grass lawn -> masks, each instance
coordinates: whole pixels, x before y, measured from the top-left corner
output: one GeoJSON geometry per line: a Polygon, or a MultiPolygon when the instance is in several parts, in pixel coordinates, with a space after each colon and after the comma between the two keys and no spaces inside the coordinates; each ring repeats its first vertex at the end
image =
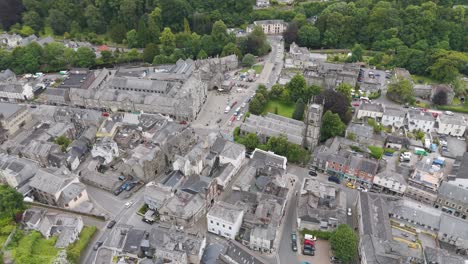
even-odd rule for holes
{"type": "Polygon", "coordinates": [[[262,65],[254,65],[250,68],[246,67],[239,71],[243,73],[244,73],[251,69],[254,69],[256,73],[257,74],[261,74],[262,71],[264,66],[262,65]]]}
{"type": "Polygon", "coordinates": [[[411,77],[415,83],[420,84],[426,83],[427,84],[435,84],[439,83],[438,81],[429,77],[417,75],[411,75],[411,77]]]}
{"type": "Polygon", "coordinates": [[[295,105],[291,103],[292,104],[286,104],[281,102],[277,100],[270,100],[268,102],[264,112],[265,114],[269,112],[271,113],[275,113],[275,108],[279,109],[277,114],[285,117],[292,118],[293,113],[295,109],[295,105]]]}
{"type": "Polygon", "coordinates": [[[460,99],[459,98],[455,96],[453,99],[452,104],[453,105],[460,105],[461,103],[460,99]]]}
{"type": "Polygon", "coordinates": [[[461,105],[455,105],[441,106],[437,106],[437,109],[442,110],[456,112],[464,113],[468,113],[468,106],[467,104],[463,104],[461,105]]]}

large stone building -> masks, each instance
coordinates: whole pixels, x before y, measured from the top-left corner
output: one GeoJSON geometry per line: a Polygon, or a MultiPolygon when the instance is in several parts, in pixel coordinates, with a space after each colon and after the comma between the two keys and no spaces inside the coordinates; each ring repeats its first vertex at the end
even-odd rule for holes
{"type": "Polygon", "coordinates": [[[359,66],[355,64],[336,64],[325,62],[319,62],[309,66],[304,72],[304,76],[306,80],[308,85],[315,85],[323,87],[327,89],[334,89],[342,83],[346,83],[354,87],[355,87],[359,73],[359,66]]]}
{"type": "Polygon", "coordinates": [[[102,70],[94,80],[86,89],[76,88],[70,88],[70,100],[73,105],[90,108],[107,109],[114,111],[120,110],[129,111],[143,111],[149,113],[158,113],[169,116],[178,120],[194,120],[198,115],[207,97],[208,88],[220,87],[223,70],[237,68],[237,59],[234,55],[224,58],[218,58],[197,62],[190,60],[179,60],[175,65],[144,68],[120,68],[116,70],[102,70]]]}
{"type": "Polygon", "coordinates": [[[317,104],[313,104],[308,107],[305,114],[306,118],[305,124],[304,122],[269,113],[265,116],[250,115],[240,127],[241,134],[255,133],[264,144],[271,137],[285,136],[288,140],[291,143],[299,145],[311,150],[317,146],[320,136],[321,119],[323,111],[323,106],[317,104]]]}
{"type": "Polygon", "coordinates": [[[251,33],[254,29],[257,26],[261,27],[264,33],[268,35],[279,35],[283,33],[287,28],[288,24],[282,20],[262,20],[258,21],[254,21],[254,23],[253,24],[248,26],[247,29],[247,33],[251,33]]]}
{"type": "Polygon", "coordinates": [[[14,104],[4,103],[0,103],[0,123],[1,127],[6,131],[8,135],[14,134],[17,131],[28,122],[31,121],[32,117],[29,111],[27,106],[14,104]]]}

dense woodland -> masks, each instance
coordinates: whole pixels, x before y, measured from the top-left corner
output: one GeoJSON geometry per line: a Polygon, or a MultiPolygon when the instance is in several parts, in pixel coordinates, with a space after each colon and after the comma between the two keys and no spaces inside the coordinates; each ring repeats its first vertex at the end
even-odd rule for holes
{"type": "MultiPolygon", "coordinates": [[[[310,48],[351,48],[358,44],[362,50],[373,50],[371,64],[381,67],[405,67],[415,74],[428,75],[441,81],[453,82],[459,72],[468,73],[468,17],[465,13],[468,9],[462,5],[465,0],[425,0],[391,1],[363,0],[296,3],[293,7],[275,6],[268,9],[253,10],[254,0],[70,0],[22,0],[23,8],[20,21],[4,30],[22,34],[51,35],[89,41],[96,44],[107,43],[121,44],[125,47],[134,48],[147,48],[142,60],[155,63],[168,63],[180,58],[201,58],[209,56],[235,54],[242,56],[248,53],[259,55],[265,54],[269,48],[263,41],[264,36],[259,35],[248,38],[237,39],[223,31],[228,27],[237,27],[244,28],[252,21],[266,19],[282,19],[291,23],[284,36],[287,43],[294,41],[310,48]]],[[[0,69],[12,64],[4,59],[0,64],[0,69]]]]}

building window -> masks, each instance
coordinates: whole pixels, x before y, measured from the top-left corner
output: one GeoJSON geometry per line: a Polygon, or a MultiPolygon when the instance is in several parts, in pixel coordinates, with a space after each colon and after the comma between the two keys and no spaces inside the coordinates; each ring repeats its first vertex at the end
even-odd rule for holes
{"type": "Polygon", "coordinates": [[[213,224],[213,220],[210,220],[211,224],[213,224]]]}
{"type": "Polygon", "coordinates": [[[233,227],[229,226],[229,230],[232,230],[232,228],[233,227]]]}
{"type": "Polygon", "coordinates": [[[225,225],[223,223],[223,228],[225,228],[225,225]]]}
{"type": "Polygon", "coordinates": [[[218,227],[219,225],[218,221],[217,223],[216,223],[218,227]]]}

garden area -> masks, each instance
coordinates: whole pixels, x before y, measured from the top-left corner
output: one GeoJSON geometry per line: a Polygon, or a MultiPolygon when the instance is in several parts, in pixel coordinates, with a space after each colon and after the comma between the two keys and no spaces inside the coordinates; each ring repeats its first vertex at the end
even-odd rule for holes
{"type": "Polygon", "coordinates": [[[52,263],[57,256],[59,249],[54,247],[57,239],[55,236],[49,239],[45,239],[39,232],[35,231],[28,233],[23,233],[22,231],[18,231],[8,248],[12,250],[12,255],[15,263],[20,264],[41,264],[52,263]]]}
{"type": "Polygon", "coordinates": [[[292,118],[295,109],[295,105],[292,103],[285,103],[275,99],[272,99],[267,102],[264,112],[264,114],[268,113],[273,113],[282,116],[290,118],[292,118]]]}

